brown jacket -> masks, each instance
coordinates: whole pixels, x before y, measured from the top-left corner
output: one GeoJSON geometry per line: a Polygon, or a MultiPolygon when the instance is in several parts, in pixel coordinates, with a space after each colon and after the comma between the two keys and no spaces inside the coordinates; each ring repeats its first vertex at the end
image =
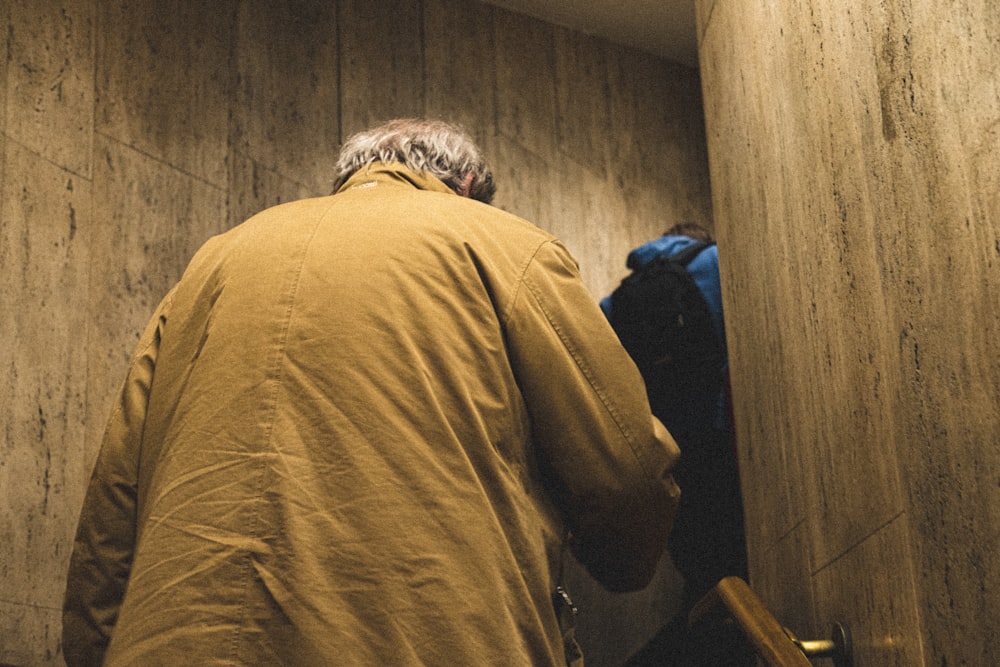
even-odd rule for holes
{"type": "Polygon", "coordinates": [[[579,277],[576,263],[554,238],[521,219],[455,195],[438,180],[392,165],[378,165],[350,180],[337,195],[276,206],[206,243],[152,318],[141,340],[107,431],[83,509],[69,574],[64,617],[64,646],[68,664],[157,665],[547,665],[566,664],[552,599],[567,533],[578,556],[599,581],[615,591],[645,586],[665,545],[679,493],[669,473],[679,451],[650,413],[641,379],[579,277]]]}

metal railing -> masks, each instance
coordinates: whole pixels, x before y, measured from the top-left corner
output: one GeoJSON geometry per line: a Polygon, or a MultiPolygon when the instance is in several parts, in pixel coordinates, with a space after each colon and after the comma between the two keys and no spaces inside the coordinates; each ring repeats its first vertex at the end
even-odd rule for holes
{"type": "Polygon", "coordinates": [[[735,623],[744,637],[767,667],[811,667],[810,658],[831,658],[835,667],[853,667],[852,646],[849,630],[842,624],[835,625],[830,639],[803,641],[779,623],[745,581],[738,577],[726,577],[714,586],[695,606],[689,615],[689,625],[718,622],[735,623]]]}

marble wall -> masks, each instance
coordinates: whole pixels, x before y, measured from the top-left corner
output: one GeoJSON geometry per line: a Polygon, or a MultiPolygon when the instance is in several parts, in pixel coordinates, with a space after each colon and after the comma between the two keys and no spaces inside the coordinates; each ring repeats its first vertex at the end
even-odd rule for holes
{"type": "Polygon", "coordinates": [[[986,665],[1000,662],[1000,570],[995,555],[1000,544],[1000,124],[1000,4],[976,0],[930,3],[907,0],[792,0],[775,4],[739,0],[698,0],[700,57],[717,234],[724,248],[723,283],[749,530],[752,584],[780,620],[801,637],[826,637],[835,621],[847,622],[854,631],[857,666],[986,665]]]}
{"type": "MultiPolygon", "coordinates": [[[[0,427],[0,664],[59,665],[60,601],[70,541],[109,405],[137,336],[148,315],[203,240],[270,204],[327,192],[335,152],[343,137],[375,121],[403,115],[438,115],[466,124],[493,157],[500,187],[497,204],[559,234],[577,258],[596,299],[623,277],[626,251],[682,219],[712,225],[700,84],[697,71],[479,3],[459,0],[398,3],[391,0],[302,0],[292,3],[246,0],[200,3],[175,0],[8,0],[0,4],[0,187],[0,427]]],[[[676,586],[668,566],[648,593],[608,598],[581,579],[581,635],[594,665],[613,664],[653,630],[676,586]]]]}

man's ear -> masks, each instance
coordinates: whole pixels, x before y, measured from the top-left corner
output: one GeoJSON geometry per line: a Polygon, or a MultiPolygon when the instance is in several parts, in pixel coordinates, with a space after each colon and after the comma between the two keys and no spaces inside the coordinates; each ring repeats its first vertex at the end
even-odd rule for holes
{"type": "Polygon", "coordinates": [[[458,195],[467,198],[471,198],[471,186],[475,179],[474,173],[467,173],[456,191],[458,195]]]}

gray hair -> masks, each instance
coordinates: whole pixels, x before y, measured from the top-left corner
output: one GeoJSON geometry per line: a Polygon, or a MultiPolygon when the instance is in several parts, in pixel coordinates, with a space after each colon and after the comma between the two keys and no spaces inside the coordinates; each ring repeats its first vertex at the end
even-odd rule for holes
{"type": "Polygon", "coordinates": [[[485,203],[490,204],[496,191],[492,173],[484,161],[481,151],[467,134],[457,126],[440,120],[410,119],[396,119],[371,129],[357,133],[347,139],[342,146],[336,166],[335,192],[355,173],[377,162],[398,162],[414,170],[435,176],[456,192],[485,203]],[[466,193],[465,180],[470,174],[474,177],[466,193]]]}

